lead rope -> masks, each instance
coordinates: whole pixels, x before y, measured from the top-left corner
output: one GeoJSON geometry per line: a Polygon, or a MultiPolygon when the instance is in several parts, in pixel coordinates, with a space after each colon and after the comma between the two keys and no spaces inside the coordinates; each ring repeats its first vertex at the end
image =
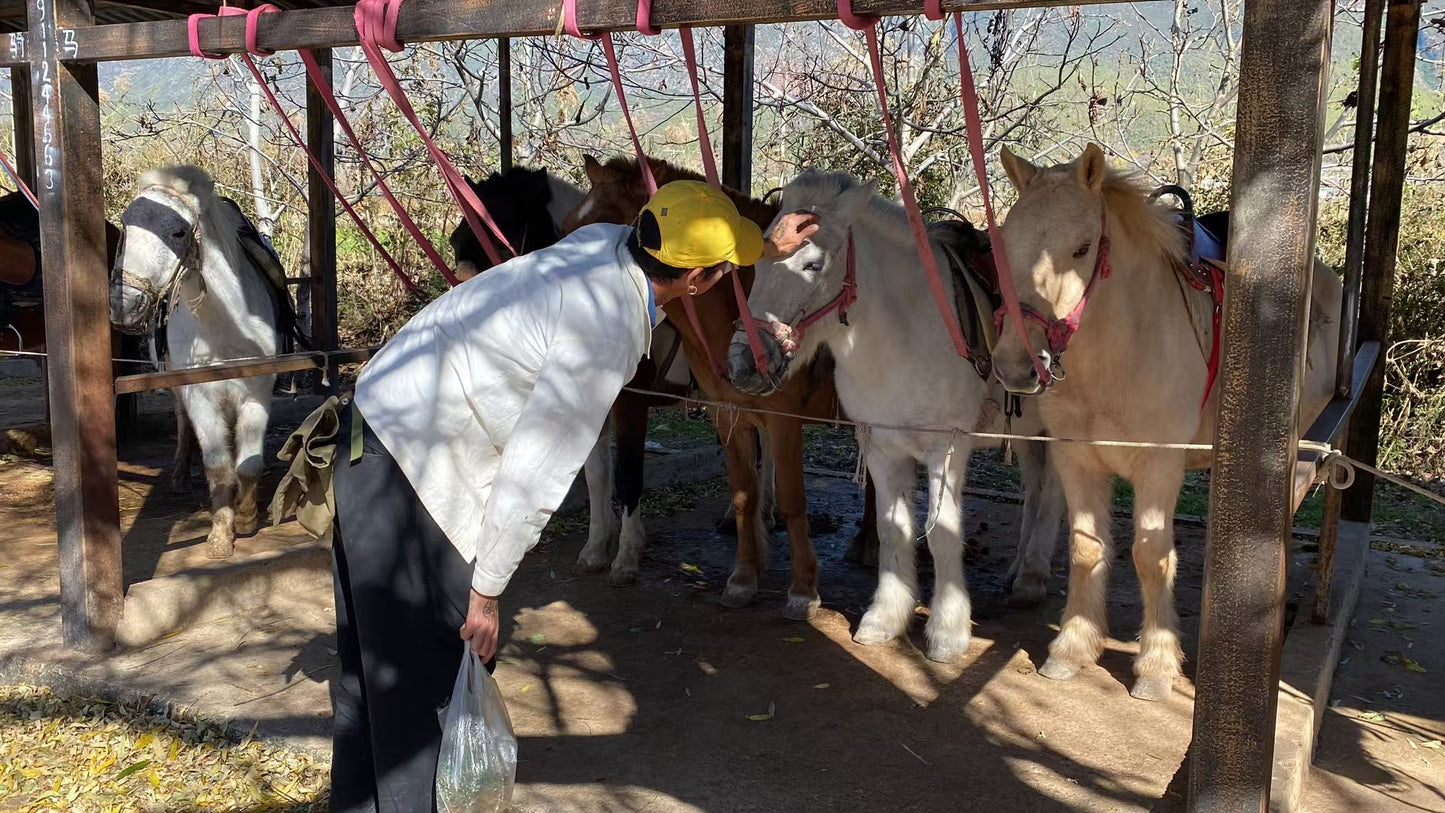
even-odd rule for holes
{"type": "MultiPolygon", "coordinates": [[[[575,0],[562,0],[560,28],[569,35],[578,39],[601,42],[609,70],[611,82],[631,138],[640,172],[649,198],[656,194],[658,188],[649,159],[643,149],[627,102],[612,34],[585,33],[580,30],[575,0]]],[[[708,363],[719,379],[726,380],[725,371],[708,344],[697,314],[693,295],[680,296],[682,307],[697,341],[702,347],[708,363]]],[[[641,33],[651,35],[659,33],[650,23],[650,0],[640,0],[636,17],[636,26],[641,33]]],[[[706,139],[706,129],[702,122],[702,115],[699,108],[698,115],[702,138],[706,139]]],[[[700,104],[695,75],[693,81],[695,100],[700,104]]],[[[714,166],[709,181],[717,186],[714,166]]],[[[689,33],[685,42],[692,41],[689,33]]],[[[711,162],[705,161],[705,169],[711,162]]]]}
{"type": "MultiPolygon", "coordinates": [[[[960,89],[969,151],[984,208],[991,251],[996,268],[1001,298],[1004,302],[1004,308],[1032,361],[1041,383],[1050,382],[1050,372],[1034,352],[1023,322],[1022,312],[1010,268],[1003,236],[996,223],[991,198],[985,163],[978,98],[965,41],[961,12],[953,12],[957,36],[957,46],[960,69],[960,89]]],[[[943,21],[942,0],[925,0],[925,15],[929,20],[943,21]]]]}
{"type": "Polygon", "coordinates": [[[21,178],[11,164],[3,152],[0,152],[0,165],[14,182],[18,189],[23,195],[38,210],[38,199],[28,186],[21,178]]]}
{"type": "Polygon", "coordinates": [[[956,315],[947,298],[932,246],[927,237],[925,227],[913,187],[903,160],[889,107],[877,32],[879,18],[854,14],[850,0],[836,0],[839,19],[850,29],[862,31],[865,36],[873,80],[878,96],[882,121],[887,139],[893,171],[899,187],[899,196],[906,212],[918,254],[928,279],[928,284],[957,354],[964,359],[971,358],[956,315]]]}
{"type": "Polygon", "coordinates": [[[271,4],[264,4],[248,12],[234,7],[221,7],[217,15],[193,14],[188,19],[189,50],[195,57],[211,60],[226,59],[226,54],[210,54],[201,48],[199,40],[199,24],[202,19],[244,14],[246,18],[246,42],[247,52],[239,55],[291,136],[341,206],[407,289],[414,294],[419,291],[418,286],[376,236],[337,187],[331,174],[327,172],[315,154],[311,151],[283,108],[251,57],[252,54],[262,56],[274,53],[260,48],[257,42],[257,22],[261,14],[279,10],[271,4]]]}

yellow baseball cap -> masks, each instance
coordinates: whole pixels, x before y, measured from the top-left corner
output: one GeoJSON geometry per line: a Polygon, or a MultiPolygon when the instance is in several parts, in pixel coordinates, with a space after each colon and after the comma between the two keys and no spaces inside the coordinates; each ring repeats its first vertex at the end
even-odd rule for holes
{"type": "Polygon", "coordinates": [[[740,215],[732,201],[723,193],[705,182],[684,180],[663,185],[644,207],[642,212],[651,214],[656,221],[661,243],[657,249],[643,242],[644,249],[665,264],[677,268],[708,267],[727,260],[739,266],[752,266],[762,257],[763,237],[758,225],[740,215]]]}

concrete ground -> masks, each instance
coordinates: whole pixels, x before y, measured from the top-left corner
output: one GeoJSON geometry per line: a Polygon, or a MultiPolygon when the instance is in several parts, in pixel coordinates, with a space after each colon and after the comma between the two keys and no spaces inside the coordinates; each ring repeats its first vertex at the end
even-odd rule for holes
{"type": "MultiPolygon", "coordinates": [[[[642,576],[635,587],[612,588],[600,577],[571,574],[586,518],[561,517],[524,564],[504,602],[506,644],[497,674],[522,745],[516,806],[528,811],[954,810],[958,809],[1127,811],[1155,809],[1180,765],[1190,737],[1192,685],[1181,677],[1173,700],[1152,705],[1127,697],[1131,652],[1141,610],[1126,546],[1116,563],[1109,604],[1113,639],[1099,666],[1062,685],[1035,675],[1062,608],[1062,555],[1047,605],[1037,610],[1008,610],[1003,603],[1002,576],[1014,550],[1019,508],[1009,503],[970,500],[968,578],[975,605],[976,637],[966,664],[944,668],[920,656],[922,617],[907,640],[877,648],[856,647],[849,638],[873,587],[873,574],[841,558],[862,507],[857,489],[847,481],[815,476],[809,483],[825,606],[813,623],[797,624],[779,618],[786,581],[787,540],[777,533],[769,588],[750,609],[728,612],[715,603],[731,565],[733,542],[712,530],[727,498],[719,481],[677,488],[654,503],[642,576]]],[[[291,523],[239,541],[236,560],[217,566],[198,557],[206,526],[202,492],[171,494],[166,486],[168,443],[155,442],[127,451],[121,482],[126,574],[134,607],[170,608],[178,627],[149,629],[153,639],[103,657],[69,652],[60,647],[53,505],[49,468],[41,461],[5,458],[0,471],[0,679],[34,678],[155,695],[324,754],[329,730],[328,681],[334,673],[334,617],[326,552],[291,523]],[[158,594],[188,596],[168,604],[158,594]]],[[[1439,561],[1375,554],[1322,738],[1308,810],[1443,810],[1441,736],[1445,699],[1436,682],[1445,662],[1430,646],[1433,601],[1442,588],[1439,561]]],[[[1188,653],[1196,646],[1203,531],[1181,525],[1178,600],[1188,653]]],[[[1120,518],[1114,532],[1126,540],[1129,522],[1120,518]]]]}

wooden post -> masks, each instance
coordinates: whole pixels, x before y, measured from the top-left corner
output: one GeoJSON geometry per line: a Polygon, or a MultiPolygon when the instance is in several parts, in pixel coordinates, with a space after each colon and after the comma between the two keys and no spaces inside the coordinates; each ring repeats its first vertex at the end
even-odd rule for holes
{"type": "Polygon", "coordinates": [[[35,184],[35,154],[33,122],[31,115],[33,105],[30,74],[28,70],[23,68],[10,69],[12,92],[12,109],[15,132],[14,137],[15,152],[14,157],[15,169],[23,181],[33,189],[35,184]]]}
{"type": "Polygon", "coordinates": [[[504,173],[512,167],[514,158],[512,99],[511,58],[510,38],[501,38],[497,40],[498,56],[499,163],[501,169],[504,173]]]}
{"type": "Polygon", "coordinates": [[[1297,403],[1313,270],[1323,106],[1326,96],[1332,3],[1327,0],[1250,0],[1244,8],[1227,281],[1223,320],[1223,349],[1201,617],[1188,805],[1192,811],[1263,811],[1269,799],[1283,625],[1288,543],[1291,534],[1293,484],[1299,432],[1297,403]]]}
{"type": "MultiPolygon", "coordinates": [[[[1403,190],[1405,180],[1411,106],[1420,11],[1420,0],[1390,0],[1386,14],[1386,29],[1379,95],[1378,129],[1373,164],[1365,242],[1358,331],[1360,340],[1379,340],[1383,348],[1389,348],[1391,312],[1403,190]]],[[[1383,357],[1366,383],[1349,429],[1348,455],[1373,466],[1377,460],[1385,366],[1383,357]]],[[[1344,496],[1342,509],[1345,519],[1362,522],[1371,521],[1374,476],[1359,470],[1354,484],[1344,496]]]]}
{"type": "Polygon", "coordinates": [[[75,29],[94,25],[93,0],[29,0],[28,18],[35,143],[36,192],[40,205],[53,458],[63,637],[67,646],[100,649],[111,647],[123,600],[114,410],[103,202],[97,193],[102,187],[97,66],[67,64],[61,60],[75,53],[75,29]]]}
{"type": "MultiPolygon", "coordinates": [[[[336,285],[336,202],[321,173],[308,164],[308,243],[310,279],[309,294],[312,345],[315,350],[335,350],[339,345],[336,285]]],[[[307,145],[329,176],[334,176],[334,120],[315,86],[307,83],[307,145]]],[[[314,53],[319,67],[328,83],[332,80],[332,49],[317,49],[314,53]]],[[[315,389],[335,392],[338,385],[336,370],[332,364],[323,376],[317,376],[315,389]]]]}
{"type": "Polygon", "coordinates": [[[724,105],[722,175],[722,184],[751,195],[752,176],[754,53],[754,29],[752,25],[727,26],[724,30],[724,105]]]}

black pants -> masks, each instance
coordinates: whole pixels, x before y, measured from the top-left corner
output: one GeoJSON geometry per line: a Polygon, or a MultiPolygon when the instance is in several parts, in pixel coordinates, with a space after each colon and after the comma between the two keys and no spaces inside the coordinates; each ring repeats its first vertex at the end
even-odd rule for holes
{"type": "Polygon", "coordinates": [[[434,779],[442,732],[437,710],[449,700],[464,648],[458,633],[465,619],[473,567],[461,557],[427,512],[400,468],[368,428],[365,432],[363,456],[350,463],[350,408],[343,415],[334,479],[337,517],[332,543],[340,678],[332,683],[334,715],[331,810],[339,812],[407,813],[435,810],[434,779]]]}

